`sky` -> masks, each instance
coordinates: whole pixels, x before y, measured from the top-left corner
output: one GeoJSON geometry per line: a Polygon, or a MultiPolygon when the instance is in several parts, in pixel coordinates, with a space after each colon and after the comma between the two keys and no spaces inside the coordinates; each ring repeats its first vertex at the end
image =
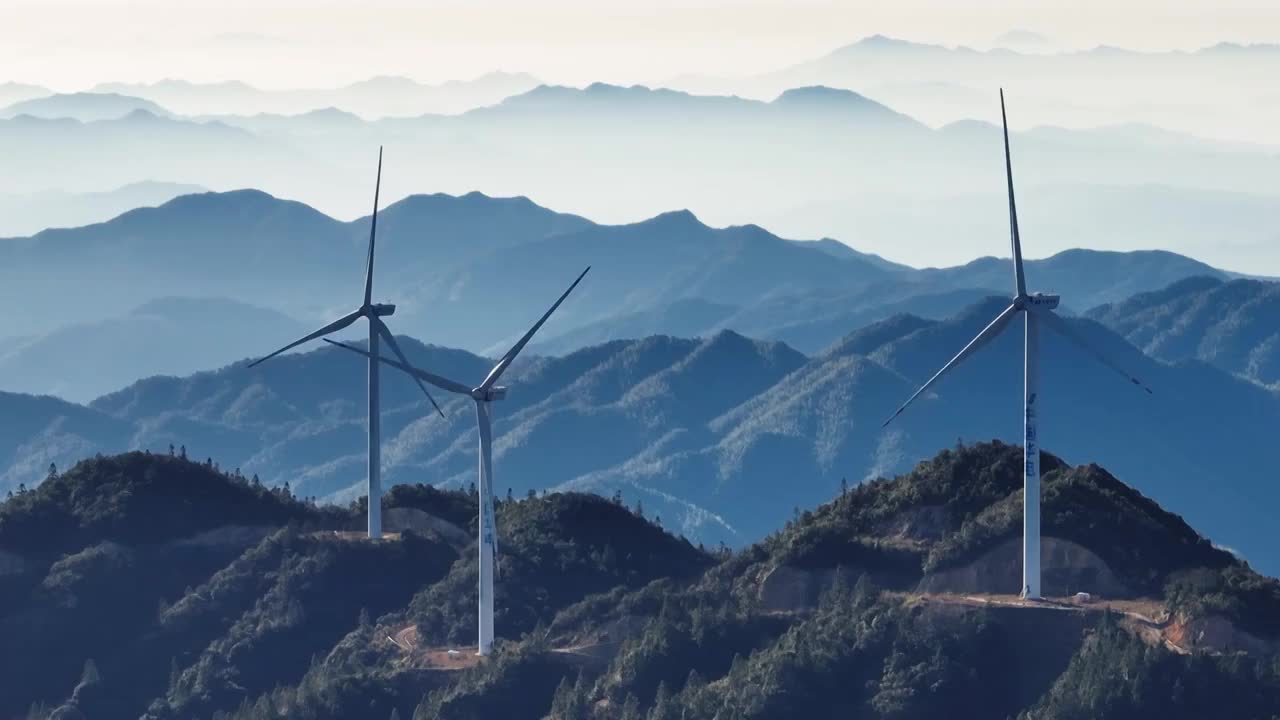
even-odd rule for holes
{"type": "Polygon", "coordinates": [[[1264,42],[1280,40],[1280,3],[1273,0],[953,0],[629,0],[222,0],[0,0],[0,80],[38,83],[68,92],[104,81],[153,81],[170,76],[199,81],[239,79],[264,87],[332,86],[386,73],[428,81],[470,78],[492,70],[527,71],[553,83],[582,84],[598,80],[655,84],[685,73],[732,75],[759,72],[810,59],[859,38],[879,33],[918,41],[986,47],[1007,29],[1027,30],[1048,36],[1058,47],[1088,47],[1103,44],[1142,49],[1195,48],[1221,41],[1264,42]]]}

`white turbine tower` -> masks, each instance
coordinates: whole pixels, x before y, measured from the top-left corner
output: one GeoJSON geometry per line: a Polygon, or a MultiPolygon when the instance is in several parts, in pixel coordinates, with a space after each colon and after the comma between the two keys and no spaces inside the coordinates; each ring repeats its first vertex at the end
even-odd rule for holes
{"type": "Polygon", "coordinates": [[[1026,290],[1014,192],[1003,91],[1000,92],[1001,104],[1015,290],[1013,302],[905,402],[883,425],[888,425],[916,399],[950,370],[1001,333],[1019,313],[1025,318],[1024,462],[1023,597],[1035,599],[1041,598],[1040,543],[1040,448],[1039,336],[1042,324],[1083,348],[1102,363],[1150,394],[1151,390],[1096,348],[1052,310],[1059,305],[1059,296],[1037,293],[1029,295],[1026,290]]]}
{"type": "MultiPolygon", "coordinates": [[[[464,384],[414,367],[402,357],[400,363],[383,357],[381,361],[443,390],[472,398],[476,406],[479,441],[478,486],[480,509],[478,520],[479,564],[478,605],[478,655],[489,655],[494,637],[494,567],[497,551],[493,502],[492,447],[492,412],[490,404],[505,397],[507,388],[496,384],[501,376],[534,335],[577,286],[591,268],[587,267],[548,310],[497,363],[478,386],[471,388],[464,384]]],[[[368,357],[373,360],[376,356],[368,352],[327,338],[325,341],[368,357]]]]}
{"type": "MultiPolygon", "coordinates": [[[[363,301],[359,307],[350,313],[250,364],[252,367],[304,343],[344,329],[363,317],[368,319],[370,358],[368,372],[368,538],[375,539],[381,538],[380,430],[379,373],[378,353],[380,336],[402,361],[407,361],[397,342],[381,318],[392,315],[396,305],[372,303],[372,292],[376,228],[382,159],[382,149],[379,148],[377,180],[375,186],[375,198],[369,239],[363,301]]],[[[418,385],[436,410],[443,417],[439,407],[419,380],[418,385]]]]}

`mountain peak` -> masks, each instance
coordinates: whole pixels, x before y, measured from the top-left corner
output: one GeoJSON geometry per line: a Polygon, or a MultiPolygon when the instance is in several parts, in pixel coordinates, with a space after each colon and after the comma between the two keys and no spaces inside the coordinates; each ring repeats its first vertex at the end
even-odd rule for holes
{"type": "Polygon", "coordinates": [[[135,108],[119,119],[128,122],[147,122],[159,120],[161,119],[159,115],[145,108],[135,108]]]}
{"type": "Polygon", "coordinates": [[[440,210],[446,208],[453,208],[460,212],[485,212],[501,208],[506,210],[525,209],[553,215],[554,211],[544,208],[523,195],[506,197],[492,196],[480,191],[473,190],[461,195],[454,195],[446,193],[422,193],[410,195],[385,207],[384,212],[396,209],[423,209],[440,210]]]}
{"type": "Polygon", "coordinates": [[[772,102],[776,104],[793,104],[802,103],[811,104],[818,103],[829,104],[876,105],[877,103],[854,91],[821,85],[792,88],[784,91],[772,102]]]}
{"type": "Polygon", "coordinates": [[[21,101],[0,110],[0,116],[31,115],[44,118],[73,118],[84,122],[125,118],[143,110],[153,116],[169,117],[173,115],[153,101],[116,92],[77,92],[64,94],[55,94],[21,101]]]}
{"type": "Polygon", "coordinates": [[[687,209],[681,209],[661,213],[640,223],[651,228],[672,229],[676,228],[689,229],[695,228],[704,229],[708,227],[698,219],[694,213],[687,209]]]}
{"type": "Polygon", "coordinates": [[[884,48],[887,47],[907,47],[915,44],[913,42],[881,34],[874,34],[861,39],[853,44],[858,46],[884,48]]]}

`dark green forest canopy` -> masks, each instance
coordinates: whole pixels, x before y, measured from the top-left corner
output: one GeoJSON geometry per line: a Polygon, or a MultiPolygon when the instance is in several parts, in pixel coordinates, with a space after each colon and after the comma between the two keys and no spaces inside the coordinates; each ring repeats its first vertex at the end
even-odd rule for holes
{"type": "Polygon", "coordinates": [[[0,505],[0,716],[79,718],[496,718],[631,720],[804,717],[927,718],[965,711],[982,718],[1272,717],[1280,706],[1280,584],[1255,572],[1101,468],[1044,457],[1044,533],[1097,558],[1132,597],[1168,610],[1151,624],[1111,611],[981,606],[920,589],[949,574],[991,562],[1021,531],[1021,450],[997,442],[945,450],[901,477],[854,486],[743,551],[699,549],[617,501],[573,492],[499,502],[498,646],[492,659],[469,661],[476,619],[475,495],[420,486],[396,486],[383,499],[386,516],[410,523],[380,542],[363,539],[364,499],[347,507],[319,506],[207,462],[143,453],[89,459],[0,505]],[[1151,638],[1210,637],[1184,657],[1151,638]],[[450,670],[434,655],[452,647],[469,660],[450,670]]]}

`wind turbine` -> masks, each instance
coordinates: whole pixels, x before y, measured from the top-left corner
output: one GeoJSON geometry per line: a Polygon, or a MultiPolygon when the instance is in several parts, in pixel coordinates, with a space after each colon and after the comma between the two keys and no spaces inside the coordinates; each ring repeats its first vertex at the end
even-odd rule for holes
{"type": "MultiPolygon", "coordinates": [[[[502,375],[535,334],[576,287],[591,268],[587,267],[536,323],[502,357],[478,386],[473,387],[414,367],[402,356],[400,362],[380,357],[382,362],[409,374],[419,381],[424,381],[443,390],[472,398],[475,403],[479,437],[478,462],[480,510],[478,521],[479,550],[478,625],[478,654],[484,656],[490,653],[494,636],[494,566],[497,550],[493,501],[491,402],[505,398],[507,388],[496,384],[502,375]]],[[[373,353],[325,338],[325,342],[342,347],[370,358],[371,362],[377,358],[373,353]]]]}
{"type": "Polygon", "coordinates": [[[1015,291],[1011,304],[1003,311],[906,401],[883,425],[888,425],[918,397],[932,386],[948,372],[1001,333],[1017,315],[1022,314],[1025,320],[1024,391],[1024,473],[1023,598],[1039,599],[1041,586],[1040,555],[1040,446],[1039,339],[1042,325],[1060,334],[1093,355],[1096,359],[1134,384],[1151,393],[1150,389],[1095,347],[1053,311],[1059,304],[1060,296],[1039,293],[1028,294],[1026,290],[1014,191],[1003,91],[1000,92],[1015,291]]]}
{"type": "MultiPolygon", "coordinates": [[[[372,297],[376,229],[382,160],[382,150],[380,146],[373,215],[372,213],[362,305],[350,313],[252,363],[247,367],[253,367],[273,357],[302,344],[344,329],[363,317],[369,321],[368,338],[370,359],[368,369],[368,538],[373,539],[381,538],[380,434],[379,349],[379,338],[384,339],[396,356],[407,363],[407,359],[382,318],[394,314],[395,305],[374,303],[372,297]]],[[[423,384],[415,378],[416,382],[438,413],[444,415],[423,384]]]]}

